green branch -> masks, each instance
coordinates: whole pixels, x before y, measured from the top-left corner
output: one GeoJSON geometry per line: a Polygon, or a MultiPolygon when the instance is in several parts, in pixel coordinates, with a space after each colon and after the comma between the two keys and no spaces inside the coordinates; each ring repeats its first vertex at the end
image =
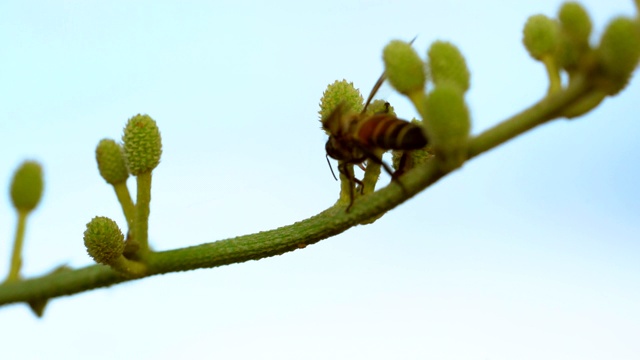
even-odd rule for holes
{"type": "MultiPolygon", "coordinates": [[[[404,190],[395,182],[372,194],[356,200],[347,214],[343,206],[334,206],[311,218],[277,229],[180,249],[149,253],[146,261],[148,266],[146,276],[205,268],[210,268],[274,256],[297,250],[343,232],[351,227],[384,213],[405,201],[437,181],[445,175],[434,160],[407,172],[401,179],[404,190]]],[[[0,285],[0,305],[41,300],[78,293],[131,280],[107,266],[94,265],[88,267],[0,285]]],[[[469,140],[468,157],[472,158],[556,117],[590,91],[589,83],[577,79],[566,89],[551,95],[521,113],[469,140]]]]}

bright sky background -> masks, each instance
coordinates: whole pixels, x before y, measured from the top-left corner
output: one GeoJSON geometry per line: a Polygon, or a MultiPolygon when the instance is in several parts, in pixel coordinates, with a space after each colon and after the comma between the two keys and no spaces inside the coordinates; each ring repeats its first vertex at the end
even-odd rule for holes
{"type": "MultiPolygon", "coordinates": [[[[0,308],[0,359],[165,359],[186,358],[261,359],[640,359],[640,171],[640,86],[637,76],[625,91],[580,120],[552,122],[478,158],[370,226],[362,226],[299,251],[255,262],[156,277],[52,301],[40,320],[23,303],[0,308]]],[[[108,216],[125,225],[112,189],[99,177],[94,158],[95,145],[104,137],[119,139],[127,118],[144,112],[156,119],[163,135],[164,155],[154,177],[150,235],[153,247],[162,250],[198,244],[282,226],[309,217],[334,204],[339,190],[324,160],[326,135],[318,128],[318,101],[327,84],[346,77],[366,95],[382,71],[381,50],[389,40],[418,37],[414,45],[422,56],[434,39],[450,40],[460,47],[473,74],[468,100],[473,116],[473,133],[478,133],[538,100],[547,89],[543,67],[530,59],[521,44],[521,28],[530,14],[556,15],[560,0],[412,1],[268,1],[4,1],[0,6],[0,187],[7,189],[13,171],[24,159],[36,159],[45,165],[46,193],[27,230],[23,275],[36,276],[64,263],[77,268],[91,264],[81,240],[85,225],[94,215],[108,216]]],[[[7,275],[15,219],[6,189],[0,193],[0,279],[7,275]]],[[[634,13],[631,0],[586,0],[598,36],[611,16],[634,13]]],[[[402,117],[411,118],[415,114],[407,100],[389,91],[385,95],[402,117]]]]}

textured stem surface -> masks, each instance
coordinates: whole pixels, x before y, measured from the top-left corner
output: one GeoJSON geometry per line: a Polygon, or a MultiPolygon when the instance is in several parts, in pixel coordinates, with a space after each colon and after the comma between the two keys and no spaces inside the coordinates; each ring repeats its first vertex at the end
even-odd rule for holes
{"type": "Polygon", "coordinates": [[[145,258],[148,254],[149,250],[148,237],[148,223],[150,211],[151,189],[151,183],[152,177],[151,172],[146,172],[137,175],[137,199],[135,209],[134,234],[135,240],[140,246],[138,255],[142,258],[145,258]]]}
{"type": "Polygon", "coordinates": [[[18,215],[16,230],[10,267],[10,270],[6,280],[7,282],[18,281],[20,278],[20,271],[22,264],[22,251],[24,240],[28,212],[19,210],[18,215]]]}
{"type": "MultiPolygon", "coordinates": [[[[428,162],[410,171],[400,178],[405,191],[394,181],[384,188],[370,195],[356,200],[348,213],[343,206],[334,206],[313,217],[281,228],[180,249],[149,253],[146,258],[149,276],[172,272],[215,267],[278,255],[298,249],[343,232],[351,227],[373,218],[395,207],[437,181],[445,175],[437,167],[436,162],[428,162]]],[[[131,280],[119,274],[106,266],[94,265],[72,271],[57,273],[17,282],[7,283],[0,285],[0,305],[17,302],[30,301],[68,295],[131,280]]],[[[573,81],[568,89],[551,95],[523,112],[486,131],[469,141],[468,157],[472,158],[503,143],[532,128],[548,121],[561,113],[564,108],[571,105],[590,90],[585,81],[573,81]]],[[[135,216],[148,216],[148,206],[145,215],[139,213],[135,216]]]]}

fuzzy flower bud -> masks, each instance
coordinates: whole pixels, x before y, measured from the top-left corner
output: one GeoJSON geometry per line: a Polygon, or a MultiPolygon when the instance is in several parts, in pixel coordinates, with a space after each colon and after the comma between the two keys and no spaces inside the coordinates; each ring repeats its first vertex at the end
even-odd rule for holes
{"type": "Polygon", "coordinates": [[[458,87],[448,84],[437,87],[429,93],[425,101],[426,112],[424,122],[431,145],[434,150],[436,159],[441,164],[441,168],[446,172],[450,171],[462,165],[466,158],[467,142],[470,130],[470,115],[462,93],[458,87]]]}
{"type": "Polygon", "coordinates": [[[597,50],[599,62],[604,72],[612,83],[611,88],[607,90],[610,95],[614,95],[625,87],[638,64],[640,57],[640,26],[637,21],[624,17],[617,17],[609,23],[602,36],[599,47],[597,50]]]}
{"type": "Polygon", "coordinates": [[[573,42],[580,44],[588,44],[592,28],[592,23],[589,15],[582,5],[576,2],[566,2],[561,7],[558,14],[558,17],[562,31],[573,42]]]}
{"type": "Polygon", "coordinates": [[[347,109],[350,109],[356,112],[360,112],[363,107],[363,98],[359,90],[355,88],[352,82],[347,82],[346,80],[338,81],[337,80],[333,83],[328,85],[321,98],[319,114],[320,116],[320,120],[324,119],[331,114],[336,107],[341,104],[347,109]]]}
{"type": "Polygon", "coordinates": [[[424,63],[416,52],[409,43],[403,41],[395,40],[389,43],[383,50],[383,58],[385,65],[387,77],[391,85],[399,92],[409,96],[414,93],[424,91],[426,80],[426,73],[424,63]]]}
{"type": "Polygon", "coordinates": [[[94,217],[87,225],[84,235],[84,243],[88,253],[96,262],[106,265],[110,265],[116,262],[122,256],[125,246],[123,234],[116,223],[112,220],[106,217],[94,217]]]}
{"type": "Polygon", "coordinates": [[[557,22],[544,15],[535,15],[528,18],[523,31],[523,43],[532,57],[537,60],[543,60],[543,57],[550,55],[554,55],[557,49],[560,40],[557,22]]]}
{"type": "Polygon", "coordinates": [[[579,3],[573,2],[567,2],[560,8],[558,16],[561,33],[560,43],[558,47],[557,59],[560,66],[564,69],[571,72],[579,69],[583,59],[585,59],[587,54],[590,50],[589,39],[592,28],[592,24],[588,14],[584,8],[579,3]]]}
{"type": "Polygon", "coordinates": [[[102,139],[96,149],[96,161],[97,161],[100,174],[108,183],[113,185],[125,182],[129,176],[129,175],[124,156],[122,147],[113,140],[111,139],[102,139]]]}
{"type": "Polygon", "coordinates": [[[456,46],[448,42],[436,41],[431,46],[428,52],[429,65],[433,82],[437,86],[446,82],[459,87],[462,92],[466,92],[470,86],[470,74],[463,56],[456,46]]]}
{"type": "Polygon", "coordinates": [[[369,105],[367,109],[367,113],[372,114],[390,114],[395,116],[396,115],[394,109],[387,101],[381,99],[377,99],[372,101],[369,105]]]}
{"type": "Polygon", "coordinates": [[[162,145],[160,132],[155,121],[147,115],[142,115],[138,114],[130,119],[125,127],[122,139],[124,144],[124,152],[128,170],[135,176],[144,173],[152,171],[159,163],[162,152],[162,145]]]}
{"type": "Polygon", "coordinates": [[[41,198],[43,192],[44,184],[42,168],[36,161],[26,161],[15,171],[11,184],[10,193],[13,205],[18,211],[23,211],[30,212],[37,206],[41,198]]]}

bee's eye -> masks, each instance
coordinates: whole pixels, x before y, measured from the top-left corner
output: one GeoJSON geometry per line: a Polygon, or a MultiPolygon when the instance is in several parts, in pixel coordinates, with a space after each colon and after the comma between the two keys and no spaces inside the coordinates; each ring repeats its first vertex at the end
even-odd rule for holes
{"type": "Polygon", "coordinates": [[[341,160],[343,158],[341,149],[340,144],[338,141],[336,141],[334,137],[329,137],[325,146],[326,153],[331,157],[337,160],[341,160]]]}

